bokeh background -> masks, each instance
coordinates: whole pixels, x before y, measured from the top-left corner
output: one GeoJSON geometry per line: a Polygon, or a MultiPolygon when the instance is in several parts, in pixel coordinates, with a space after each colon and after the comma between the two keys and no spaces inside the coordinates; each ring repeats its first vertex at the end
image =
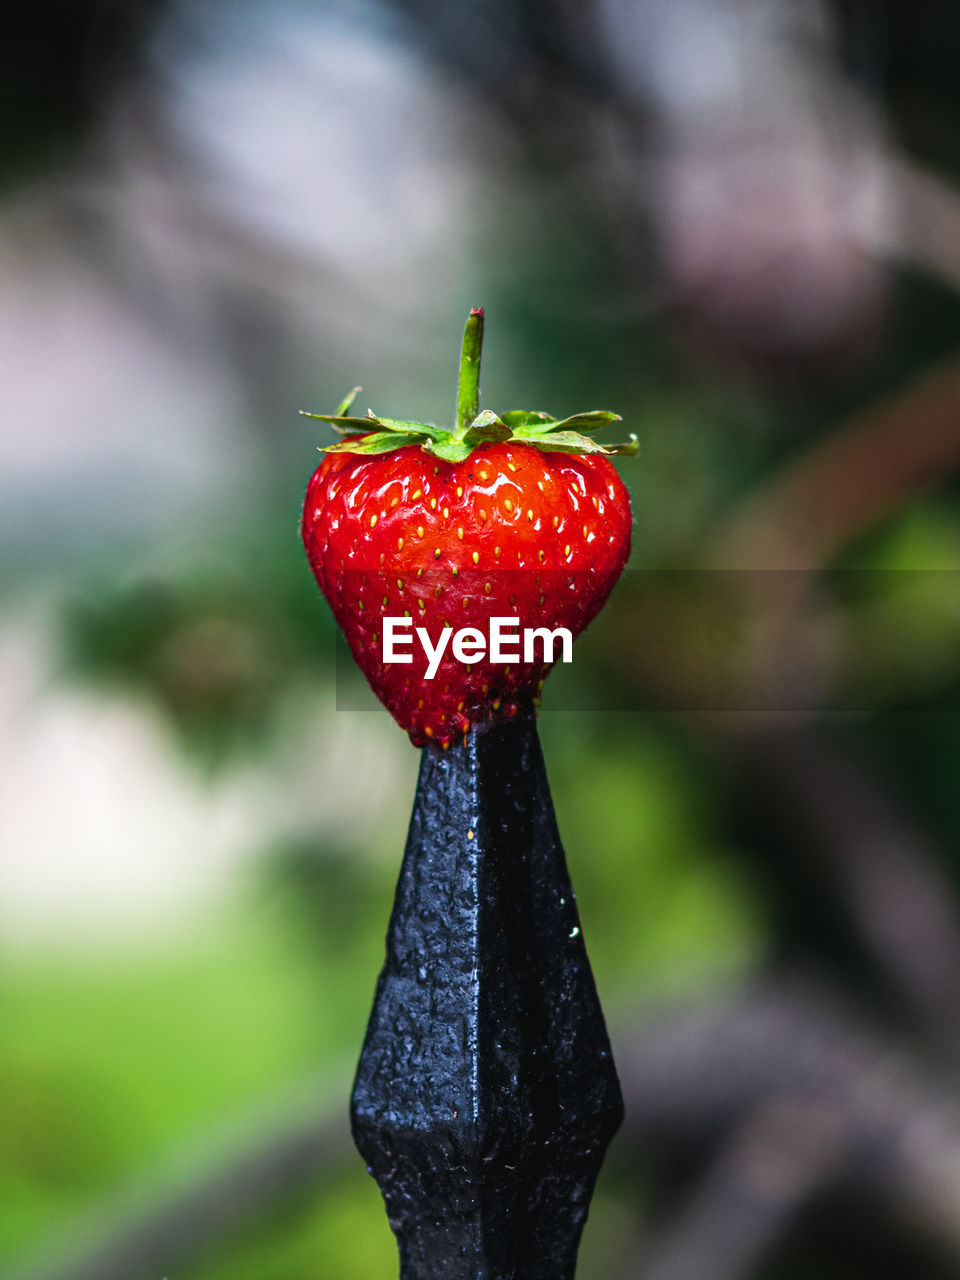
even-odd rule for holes
{"type": "Polygon", "coordinates": [[[369,1007],[414,787],[418,755],[383,711],[357,701],[296,537],[300,502],[324,432],[296,410],[328,410],[359,380],[366,403],[398,417],[449,417],[461,323],[470,305],[487,307],[484,403],[571,411],[615,407],[642,440],[639,459],[619,463],[636,508],[634,558],[607,611],[547,687],[540,727],[583,923],[618,1056],[629,1115],[602,1176],[582,1249],[582,1280],[790,1280],[956,1276],[960,1250],[960,10],[947,0],[273,0],[40,0],[5,15],[0,58],[0,1274],[19,1280],[383,1280],[397,1269],[380,1197],[348,1142],[346,1101],[369,1007]]]}

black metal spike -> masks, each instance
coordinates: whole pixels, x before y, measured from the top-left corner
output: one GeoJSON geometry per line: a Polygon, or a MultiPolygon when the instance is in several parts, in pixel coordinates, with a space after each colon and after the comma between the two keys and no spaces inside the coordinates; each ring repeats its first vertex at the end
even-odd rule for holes
{"type": "Polygon", "coordinates": [[[533,713],[474,729],[461,746],[424,748],[412,820],[388,933],[386,955],[353,1091],[352,1122],[355,1141],[380,1187],[400,1251],[402,1280],[571,1280],[594,1183],[623,1111],[621,1094],[559,838],[533,713]]]}

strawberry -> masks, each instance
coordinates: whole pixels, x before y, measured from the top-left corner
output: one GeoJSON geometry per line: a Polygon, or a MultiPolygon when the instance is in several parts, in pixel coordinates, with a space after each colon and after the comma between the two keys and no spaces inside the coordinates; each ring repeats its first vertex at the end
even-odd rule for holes
{"type": "Polygon", "coordinates": [[[432,740],[444,747],[478,723],[535,703],[559,649],[549,654],[540,636],[529,653],[524,651],[523,628],[566,628],[574,639],[601,609],[628,559],[632,518],[628,494],[607,455],[636,452],[636,437],[626,445],[604,447],[585,434],[620,418],[601,410],[559,421],[539,411],[478,412],[479,371],[484,311],[475,308],[468,320],[463,344],[456,430],[349,413],[357,387],[333,415],[307,414],[333,425],[343,438],[330,448],[308,484],[300,529],[310,565],[359,666],[377,695],[418,747],[432,740]],[[503,638],[501,655],[479,649],[499,617],[503,638]],[[393,652],[401,661],[385,662],[384,642],[392,633],[401,637],[393,652]],[[462,628],[475,628],[479,636],[456,637],[462,628]],[[388,619],[411,619],[405,630],[388,619]]]}

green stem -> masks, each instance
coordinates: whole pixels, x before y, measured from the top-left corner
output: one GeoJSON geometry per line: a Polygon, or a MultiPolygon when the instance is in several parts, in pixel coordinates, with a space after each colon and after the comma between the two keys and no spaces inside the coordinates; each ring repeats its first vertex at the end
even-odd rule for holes
{"type": "Polygon", "coordinates": [[[467,320],[464,332],[457,393],[457,438],[462,438],[479,411],[479,380],[483,337],[484,315],[483,308],[473,308],[467,320]]]}

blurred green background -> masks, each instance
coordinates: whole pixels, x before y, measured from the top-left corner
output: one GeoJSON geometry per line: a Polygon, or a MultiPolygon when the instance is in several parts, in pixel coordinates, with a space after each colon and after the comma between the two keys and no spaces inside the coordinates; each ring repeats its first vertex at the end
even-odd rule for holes
{"type": "Polygon", "coordinates": [[[302,494],[326,436],[296,410],[328,410],[359,380],[365,404],[398,417],[449,418],[461,324],[471,304],[487,310],[484,404],[568,413],[594,404],[617,409],[641,439],[640,457],[618,464],[635,503],[634,556],[609,606],[546,688],[540,730],[587,940],[620,1065],[629,1116],[604,1170],[582,1248],[582,1280],[771,1280],[955,1276],[960,1262],[960,130],[960,14],[947,2],[700,0],[328,0],[41,3],[7,17],[0,47],[0,559],[0,1275],[18,1280],[381,1280],[397,1270],[381,1198],[349,1142],[345,1104],[371,1001],[419,756],[373,699],[361,710],[296,535],[302,494]]]}

